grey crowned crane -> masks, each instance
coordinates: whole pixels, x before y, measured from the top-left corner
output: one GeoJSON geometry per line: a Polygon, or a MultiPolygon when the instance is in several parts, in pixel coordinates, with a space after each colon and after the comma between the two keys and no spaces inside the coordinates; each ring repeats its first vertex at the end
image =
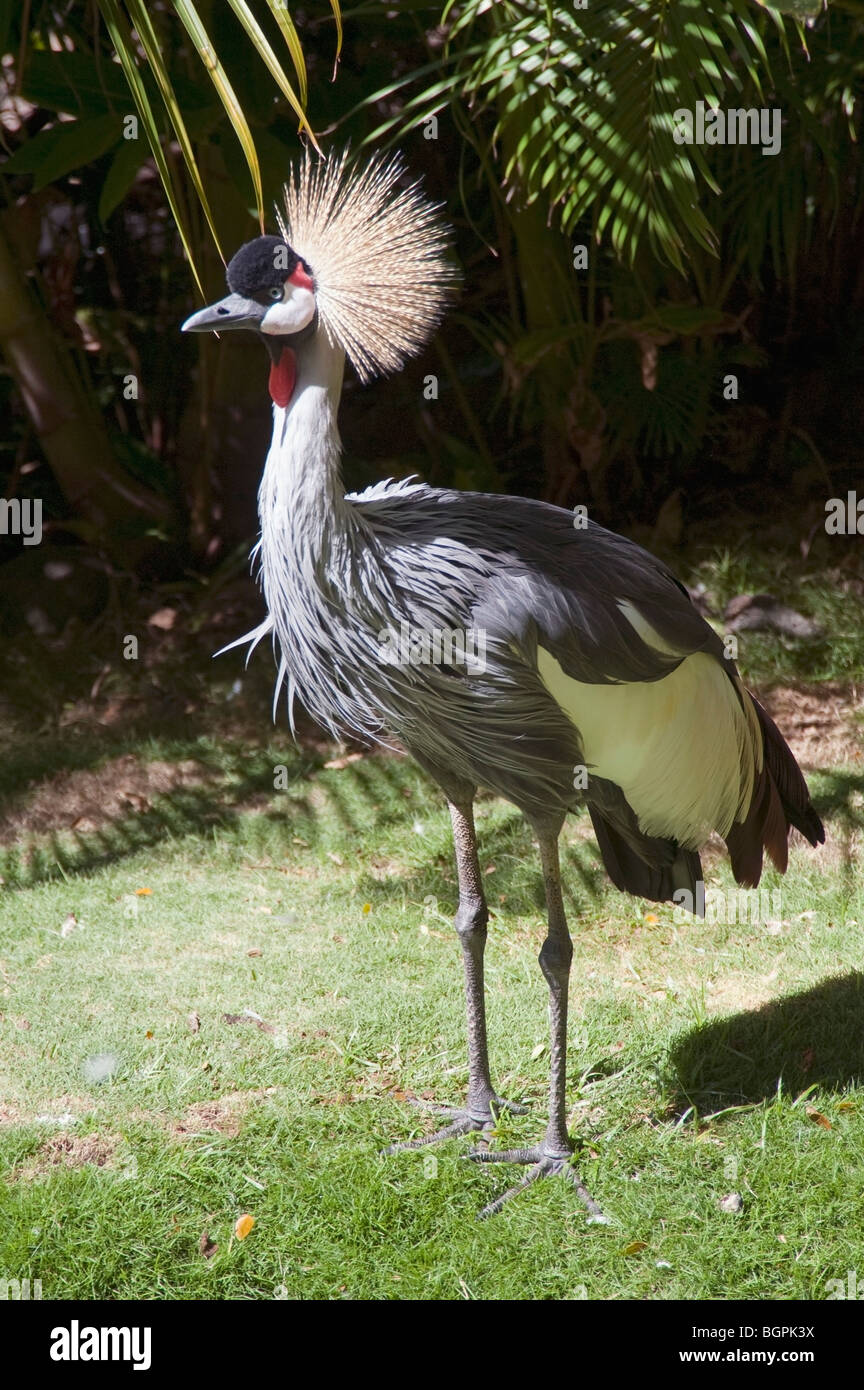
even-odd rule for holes
{"type": "Polygon", "coordinates": [[[572,947],[563,905],[557,841],[567,812],[586,802],[606,871],[618,889],[650,900],[699,904],[700,848],[713,830],[725,839],[738,884],[757,886],[765,853],[785,872],[790,826],[815,846],[825,836],[797,763],[772,720],[747,690],[720,640],[667,567],[637,545],[592,523],[577,528],[572,513],[536,500],[434,488],[413,481],[388,481],[346,496],[341,479],[337,415],[346,355],[363,381],[396,370],[430,338],[454,286],[444,226],[416,186],[404,187],[400,159],[374,158],[358,172],[341,156],[316,164],[307,156],[286,186],[279,236],[261,236],[241,247],[227,267],[228,296],[187,319],[184,331],[254,329],[269,349],[274,429],[259,494],[260,540],[257,549],[268,618],[247,640],[272,636],[291,710],[295,696],[325,729],[381,741],[395,734],[442,790],[451,810],[459,890],[455,927],[462,945],[467,1011],[469,1080],[467,1100],[434,1135],[391,1147],[390,1152],[492,1127],[501,1108],[515,1108],[493,1089],[487,1050],[483,969],[488,916],[478,858],[472,803],[479,785],[511,801],[525,814],[539,843],[549,922],[538,960],[549,989],[551,1072],[548,1123],[542,1143],[523,1151],[473,1151],[476,1160],[528,1165],[523,1180],[480,1213],[496,1212],[508,1197],[539,1176],[562,1175],[576,1186],[590,1213],[601,1214],[575,1173],[565,1107],[567,1006],[572,947]],[[482,659],[469,657],[468,633],[482,635],[482,659]],[[400,653],[391,634],[410,635],[400,653]]]}

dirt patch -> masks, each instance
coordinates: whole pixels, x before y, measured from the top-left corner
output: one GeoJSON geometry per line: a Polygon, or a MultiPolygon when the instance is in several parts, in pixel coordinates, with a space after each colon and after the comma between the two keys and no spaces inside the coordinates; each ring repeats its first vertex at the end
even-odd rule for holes
{"type": "Polygon", "coordinates": [[[840,765],[850,765],[864,768],[864,694],[856,688],[834,683],[826,683],[818,686],[787,687],[779,686],[756,694],[778,726],[804,770],[814,770],[840,765]]]}
{"type": "Polygon", "coordinates": [[[214,1132],[231,1137],[238,1133],[246,1113],[255,1102],[275,1093],[275,1086],[251,1091],[229,1093],[223,1096],[194,1104],[188,1107],[182,1119],[171,1127],[171,1132],[178,1136],[190,1135],[208,1132],[214,1132]]]}
{"type": "Polygon", "coordinates": [[[84,832],[97,830],[135,814],[143,814],[151,810],[155,800],[177,791],[200,787],[217,780],[217,775],[201,763],[191,759],[175,763],[163,761],[143,762],[130,753],[109,761],[98,768],[64,771],[37,785],[17,807],[0,816],[0,844],[13,842],[23,833],[41,833],[65,830],[84,832]]]}
{"type": "Polygon", "coordinates": [[[33,1109],[25,1110],[11,1101],[0,1102],[0,1125],[23,1126],[37,1123],[56,1129],[77,1123],[84,1116],[93,1111],[93,1101],[86,1097],[67,1094],[51,1099],[33,1109]]]}
{"type": "Polygon", "coordinates": [[[36,1153],[27,1163],[17,1167],[11,1175],[14,1181],[25,1181],[43,1177],[60,1168],[77,1169],[89,1166],[101,1168],[110,1167],[118,1149],[126,1144],[122,1136],[91,1134],[80,1136],[68,1133],[55,1135],[44,1142],[36,1153]]]}

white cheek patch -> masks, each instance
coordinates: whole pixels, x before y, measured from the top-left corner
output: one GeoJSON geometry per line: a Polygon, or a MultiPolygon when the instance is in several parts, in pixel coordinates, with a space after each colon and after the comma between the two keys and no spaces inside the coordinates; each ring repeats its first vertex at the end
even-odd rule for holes
{"type": "Polygon", "coordinates": [[[304,287],[293,286],[289,282],[286,286],[286,298],[282,301],[275,303],[269,308],[261,321],[260,328],[263,333],[275,335],[296,333],[308,325],[314,316],[316,307],[314,292],[304,287]]]}

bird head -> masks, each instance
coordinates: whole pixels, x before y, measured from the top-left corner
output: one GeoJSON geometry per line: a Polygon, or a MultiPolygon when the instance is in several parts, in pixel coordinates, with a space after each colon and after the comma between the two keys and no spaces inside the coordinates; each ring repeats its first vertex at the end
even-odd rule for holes
{"type": "Polygon", "coordinates": [[[182,326],[183,332],[221,331],[231,329],[250,329],[259,333],[268,347],[271,359],[270,391],[275,404],[285,406],[290,402],[296,379],[295,349],[314,329],[316,314],[315,286],[308,265],[282,237],[261,236],[243,245],[229,261],[226,273],[229,295],[189,317],[182,326]]]}
{"type": "Polygon", "coordinates": [[[348,151],[317,162],[307,152],[284,189],[284,210],[276,211],[281,236],[260,236],[241,247],[227,266],[228,296],[188,317],[181,328],[192,332],[238,328],[253,329],[262,335],[272,358],[271,391],[282,367],[309,338],[322,333],[332,348],[348,356],[362,382],[400,369],[408,358],[420,351],[436,327],[458,280],[446,253],[448,233],[437,208],[421,194],[416,184],[404,186],[402,157],[374,156],[360,168],[349,161],[348,151]]]}
{"type": "Polygon", "coordinates": [[[252,329],[263,335],[265,340],[296,335],[312,325],[316,310],[314,283],[308,264],[279,236],[261,236],[243,245],[228,263],[226,278],[230,293],[222,299],[190,316],[182,326],[182,330],[192,332],[231,329],[252,329]]]}

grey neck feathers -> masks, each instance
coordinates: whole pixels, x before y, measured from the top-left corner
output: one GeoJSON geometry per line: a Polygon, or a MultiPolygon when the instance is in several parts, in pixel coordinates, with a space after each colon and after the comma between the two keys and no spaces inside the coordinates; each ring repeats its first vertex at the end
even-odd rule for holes
{"type": "Polygon", "coordinates": [[[323,578],[350,549],[357,523],[350,505],[345,500],[339,464],[341,448],[337,418],[344,366],[344,352],[329,345],[321,328],[298,352],[296,385],[288,407],[274,406],[274,431],[258,496],[261,525],[261,558],[266,590],[274,579],[283,584],[289,570],[309,581],[323,578]]]}

